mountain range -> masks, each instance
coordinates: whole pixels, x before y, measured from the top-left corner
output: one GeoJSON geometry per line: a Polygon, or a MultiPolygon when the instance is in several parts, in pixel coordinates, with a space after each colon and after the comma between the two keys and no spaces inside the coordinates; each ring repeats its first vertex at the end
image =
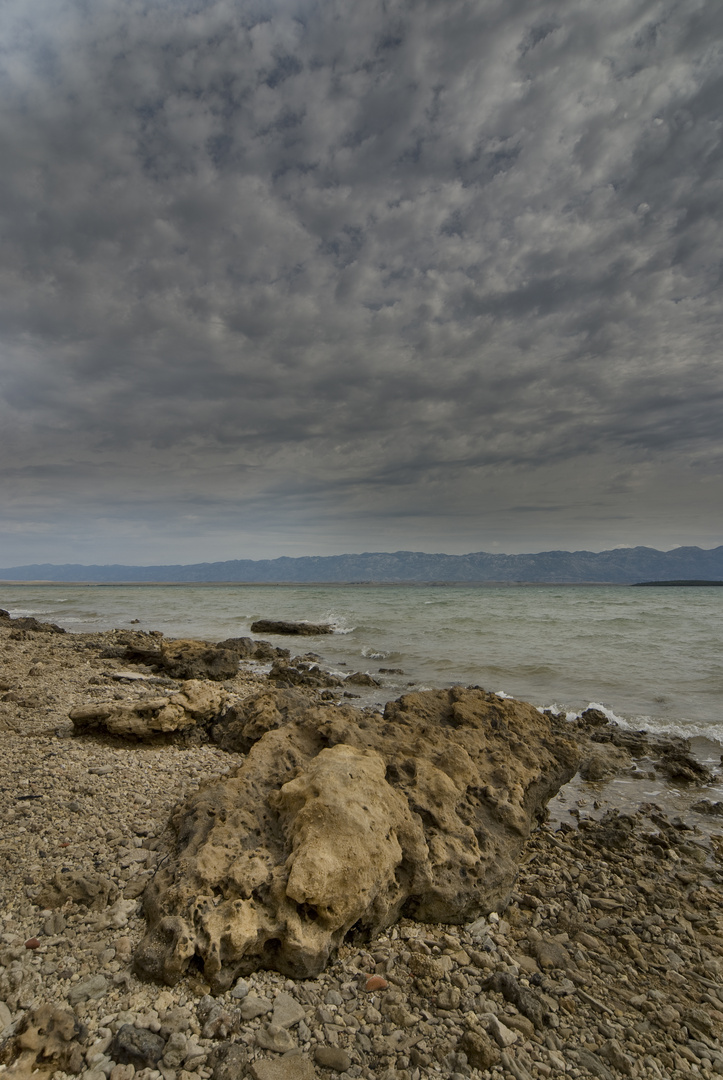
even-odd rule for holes
{"type": "Polygon", "coordinates": [[[105,583],[237,582],[258,583],[350,583],[455,582],[608,583],[630,584],[640,582],[695,579],[699,581],[723,579],[723,545],[712,549],[682,546],[666,552],[647,547],[618,548],[597,553],[588,551],[556,551],[511,555],[480,552],[463,555],[432,554],[408,551],[320,556],[284,557],[268,560],[236,560],[185,565],[129,566],[120,565],[36,564],[0,569],[0,580],[105,583]]]}

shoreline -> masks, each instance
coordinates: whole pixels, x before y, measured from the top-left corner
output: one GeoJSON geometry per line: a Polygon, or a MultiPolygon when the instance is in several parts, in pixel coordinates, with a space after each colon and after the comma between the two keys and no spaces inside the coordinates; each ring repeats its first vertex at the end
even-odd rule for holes
{"type": "MultiPolygon", "coordinates": [[[[170,989],[138,981],[130,957],[146,926],[138,903],[143,889],[173,847],[170,810],[206,780],[232,772],[244,758],[210,743],[128,742],[108,735],[75,735],[67,712],[96,700],[132,701],[173,681],[110,654],[125,642],[147,643],[150,635],[132,631],[57,634],[19,627],[20,619],[0,626],[0,736],[4,753],[0,770],[1,878],[0,1019],[0,1073],[28,1077],[39,1058],[20,1060],[21,1028],[45,1003],[71,1014],[87,1031],[68,1040],[74,1051],[43,1063],[41,1075],[106,1080],[213,1080],[323,1077],[411,1080],[442,1076],[527,1079],[552,1075],[667,1078],[723,1074],[723,891],[723,819],[689,812],[684,820],[650,800],[642,778],[639,798],[617,799],[613,781],[575,779],[566,785],[551,820],[530,835],[508,908],[465,926],[401,921],[372,941],[344,944],[329,967],[314,979],[292,980],[272,971],[252,972],[241,986],[211,999],[201,971],[192,972],[170,989]],[[113,888],[99,909],[68,896],[58,908],[33,903],[62,867],[108,880],[113,888]],[[162,1039],[163,1055],[135,1067],[108,1055],[121,1029],[127,1025],[162,1039]],[[289,1002],[303,1015],[287,1025],[269,1023],[289,1002]],[[365,989],[372,973],[389,983],[385,989],[365,989]]],[[[239,674],[223,684],[240,699],[270,685],[257,663],[242,661],[239,674]]],[[[693,787],[703,801],[707,787],[693,787]]]]}

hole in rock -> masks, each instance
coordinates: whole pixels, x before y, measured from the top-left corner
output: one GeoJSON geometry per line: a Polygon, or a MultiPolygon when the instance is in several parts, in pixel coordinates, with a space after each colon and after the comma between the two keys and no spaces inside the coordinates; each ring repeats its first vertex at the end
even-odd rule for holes
{"type": "Polygon", "coordinates": [[[315,906],[307,903],[297,904],[297,912],[302,919],[314,922],[319,918],[319,912],[315,906]]]}

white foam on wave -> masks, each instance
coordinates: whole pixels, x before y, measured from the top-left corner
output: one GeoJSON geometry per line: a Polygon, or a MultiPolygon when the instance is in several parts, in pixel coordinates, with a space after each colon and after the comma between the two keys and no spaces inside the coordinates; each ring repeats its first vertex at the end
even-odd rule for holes
{"type": "Polygon", "coordinates": [[[388,653],[381,651],[376,651],[371,647],[367,646],[363,646],[361,650],[361,655],[368,659],[374,659],[376,660],[387,659],[388,653]]]}
{"type": "MultiPolygon", "coordinates": [[[[319,621],[327,623],[331,627],[334,634],[346,635],[352,633],[356,630],[356,626],[349,626],[344,617],[333,612],[326,612],[319,621]]],[[[306,620],[314,622],[314,620],[306,620]]]]}
{"type": "Polygon", "coordinates": [[[504,690],[500,690],[495,692],[495,696],[501,699],[507,699],[514,700],[513,695],[508,695],[504,690]]]}
{"type": "MultiPolygon", "coordinates": [[[[629,717],[620,716],[611,708],[603,703],[592,701],[583,709],[578,711],[572,711],[553,704],[549,706],[550,710],[557,713],[564,712],[566,721],[571,722],[579,718],[586,709],[594,709],[603,713],[609,720],[625,730],[632,731],[644,730],[657,735],[679,736],[686,739],[701,738],[718,745],[723,745],[723,731],[720,724],[700,722],[682,716],[677,718],[655,717],[648,715],[633,715],[629,717]]],[[[542,713],[545,709],[537,709],[542,713]]]]}

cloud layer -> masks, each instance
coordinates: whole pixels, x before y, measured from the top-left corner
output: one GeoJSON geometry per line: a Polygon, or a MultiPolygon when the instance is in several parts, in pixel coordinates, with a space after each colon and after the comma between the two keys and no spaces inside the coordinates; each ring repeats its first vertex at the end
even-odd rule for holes
{"type": "Polygon", "coordinates": [[[354,6],[310,0],[94,0],[10,0],[3,6],[0,64],[0,213],[0,421],[4,564],[14,561],[176,561],[397,547],[460,550],[721,542],[721,331],[723,10],[717,0],[485,0],[374,0],[354,6]]]}

